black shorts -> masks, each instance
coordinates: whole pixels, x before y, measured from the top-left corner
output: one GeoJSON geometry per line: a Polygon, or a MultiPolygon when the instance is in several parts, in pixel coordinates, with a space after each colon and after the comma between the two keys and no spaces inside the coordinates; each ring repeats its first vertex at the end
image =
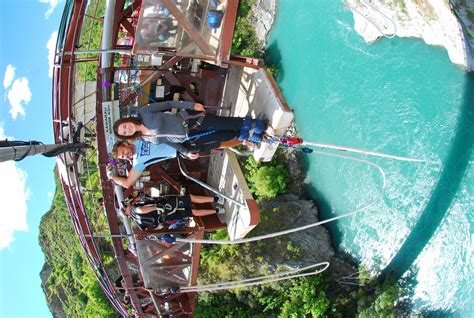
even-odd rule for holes
{"type": "MultiPolygon", "coordinates": [[[[232,140],[238,137],[244,118],[236,117],[222,117],[211,114],[205,114],[204,117],[194,118],[189,118],[187,122],[189,128],[188,137],[194,137],[182,144],[190,151],[193,152],[198,152],[210,150],[219,147],[222,142],[232,140]],[[204,135],[200,136],[201,134],[210,131],[215,131],[208,135],[204,135]],[[197,125],[198,120],[203,120],[198,124],[197,125]]],[[[188,111],[191,115],[195,115],[196,112],[188,111]]]]}
{"type": "Polygon", "coordinates": [[[170,212],[166,211],[165,221],[174,221],[179,220],[185,218],[192,217],[192,205],[190,197],[187,193],[186,195],[182,196],[171,196],[166,198],[169,203],[173,208],[170,212]]]}

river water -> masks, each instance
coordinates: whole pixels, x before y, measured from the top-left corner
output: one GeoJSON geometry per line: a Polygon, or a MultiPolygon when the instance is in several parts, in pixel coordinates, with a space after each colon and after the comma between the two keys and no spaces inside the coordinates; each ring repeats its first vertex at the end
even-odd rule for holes
{"type": "Polygon", "coordinates": [[[279,0],[277,16],[269,41],[270,58],[282,69],[277,80],[287,101],[294,110],[299,133],[305,140],[377,151],[390,154],[423,159],[426,163],[411,163],[358,155],[353,156],[378,164],[385,172],[387,184],[382,194],[382,177],[376,168],[363,162],[314,154],[306,155],[309,194],[318,201],[323,218],[341,215],[376,200],[371,207],[356,215],[331,224],[330,228],[335,244],[370,268],[386,273],[392,270],[399,278],[408,270],[416,283],[412,298],[417,310],[438,313],[442,316],[452,312],[463,317],[474,317],[474,171],[473,166],[474,118],[474,78],[450,62],[444,48],[428,46],[418,39],[383,39],[372,45],[366,44],[354,30],[352,14],[341,2],[329,0],[279,0]]]}

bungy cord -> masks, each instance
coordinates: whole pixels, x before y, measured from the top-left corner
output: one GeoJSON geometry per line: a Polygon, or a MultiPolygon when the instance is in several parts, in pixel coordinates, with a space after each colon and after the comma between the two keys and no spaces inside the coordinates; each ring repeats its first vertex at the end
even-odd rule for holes
{"type": "Polygon", "coordinates": [[[176,238],[177,243],[178,242],[210,244],[221,245],[240,244],[252,242],[285,235],[304,230],[351,216],[370,207],[382,199],[385,191],[386,183],[386,177],[383,169],[378,165],[369,161],[352,157],[336,154],[315,151],[315,153],[356,161],[368,164],[376,168],[381,174],[383,182],[380,198],[376,199],[361,207],[353,211],[321,221],[299,227],[282,231],[254,237],[230,241],[226,240],[216,240],[194,239],[176,238]]]}
{"type": "Polygon", "coordinates": [[[424,160],[412,158],[393,155],[386,154],[378,152],[354,148],[338,146],[334,145],[303,141],[301,145],[311,146],[315,147],[339,150],[340,151],[344,151],[363,154],[368,155],[392,159],[400,161],[416,162],[425,163],[426,161],[424,160]]]}
{"type": "Polygon", "coordinates": [[[202,181],[191,176],[184,170],[180,160],[179,155],[177,158],[178,166],[180,170],[182,175],[194,182],[198,184],[208,190],[225,199],[234,203],[242,208],[246,208],[246,204],[236,200],[229,196],[222,193],[218,190],[211,186],[203,182],[202,181]]]}
{"type": "MultiPolygon", "coordinates": [[[[365,163],[377,169],[382,177],[382,188],[380,194],[380,198],[373,200],[367,204],[348,213],[325,220],[299,227],[291,229],[250,238],[234,240],[235,241],[221,240],[205,240],[193,239],[175,238],[178,242],[207,244],[224,245],[248,243],[289,234],[304,230],[354,215],[370,207],[382,199],[386,188],[386,178],[384,170],[378,165],[369,161],[348,156],[317,151],[312,150],[315,153],[365,163]]],[[[318,274],[326,270],[330,266],[329,262],[321,262],[323,263],[314,264],[303,268],[291,270],[286,272],[235,281],[231,281],[199,286],[190,286],[180,288],[179,292],[204,292],[247,287],[290,279],[318,274]],[[299,273],[324,264],[324,268],[307,273],[299,273]]],[[[302,145],[352,152],[403,161],[414,162],[426,162],[423,160],[385,154],[377,152],[353,148],[309,142],[303,142],[302,145]]]]}

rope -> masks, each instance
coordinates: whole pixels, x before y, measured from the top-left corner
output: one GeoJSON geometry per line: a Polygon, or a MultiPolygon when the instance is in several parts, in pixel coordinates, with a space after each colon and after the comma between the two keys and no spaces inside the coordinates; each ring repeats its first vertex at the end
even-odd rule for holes
{"type": "Polygon", "coordinates": [[[328,261],[322,263],[314,264],[301,268],[294,269],[284,272],[273,274],[257,277],[245,279],[240,280],[236,281],[223,282],[205,285],[198,286],[182,287],[181,290],[193,289],[198,288],[204,289],[205,288],[220,286],[229,284],[233,284],[239,282],[245,282],[243,283],[261,280],[267,278],[273,278],[275,277],[289,275],[298,272],[307,270],[318,266],[322,264],[326,264],[329,265],[328,261]]]}
{"type": "Polygon", "coordinates": [[[352,160],[368,164],[376,168],[379,172],[381,174],[383,183],[381,191],[381,197],[372,201],[365,205],[350,212],[321,221],[299,227],[282,231],[259,236],[231,241],[225,240],[215,240],[193,239],[176,238],[177,243],[178,242],[199,243],[204,244],[226,245],[235,244],[241,244],[277,237],[308,229],[354,215],[368,208],[378,202],[382,200],[385,191],[386,183],[386,177],[383,169],[378,165],[369,161],[365,160],[342,155],[319,152],[315,152],[324,155],[336,157],[352,160]]]}
{"type": "MultiPolygon", "coordinates": [[[[33,147],[33,145],[31,141],[29,141],[29,145],[28,149],[20,158],[16,158],[17,150],[12,145],[12,149],[13,147],[15,153],[15,157],[14,161],[20,161],[27,157],[29,153],[33,147]]],[[[33,153],[33,155],[36,154],[36,148],[33,149],[35,149],[35,153],[33,153]]]]}
{"type": "Polygon", "coordinates": [[[184,141],[188,141],[192,139],[196,139],[201,137],[213,134],[217,132],[217,130],[208,130],[210,131],[203,132],[195,135],[189,136],[184,139],[184,141]]]}

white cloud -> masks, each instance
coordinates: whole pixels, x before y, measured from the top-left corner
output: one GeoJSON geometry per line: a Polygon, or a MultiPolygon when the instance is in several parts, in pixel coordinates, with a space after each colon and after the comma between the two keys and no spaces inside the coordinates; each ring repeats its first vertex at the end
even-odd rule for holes
{"type": "Polygon", "coordinates": [[[53,192],[52,191],[48,191],[47,196],[48,194],[48,199],[52,199],[53,197],[53,192]]]}
{"type": "MultiPolygon", "coordinates": [[[[1,216],[0,229],[0,251],[10,245],[14,240],[13,234],[17,231],[28,231],[27,218],[27,201],[30,195],[30,189],[26,187],[26,181],[27,175],[25,171],[16,166],[15,161],[9,161],[0,163],[0,174],[2,177],[2,182],[0,182],[0,212],[1,216]]],[[[0,125],[0,140],[5,139],[4,130],[0,125]]]]}
{"type": "Polygon", "coordinates": [[[59,2],[59,0],[40,0],[40,3],[44,3],[49,4],[49,8],[48,9],[45,13],[45,18],[48,19],[53,12],[59,2]]]}
{"type": "Polygon", "coordinates": [[[11,107],[9,112],[14,120],[20,114],[24,116],[26,115],[24,105],[29,103],[32,95],[29,86],[29,80],[25,77],[21,77],[23,78],[15,79],[10,89],[7,94],[8,99],[11,107]]]}
{"type": "Polygon", "coordinates": [[[10,65],[7,65],[5,72],[3,83],[4,88],[7,89],[11,84],[14,78],[15,72],[15,68],[13,65],[9,64],[10,65]]]}
{"type": "Polygon", "coordinates": [[[49,19],[49,18],[58,4],[60,0],[39,0],[39,2],[49,4],[49,6],[48,10],[44,13],[44,17],[47,19],[49,19]]]}
{"type": "Polygon", "coordinates": [[[8,138],[9,139],[13,139],[10,137],[5,135],[3,125],[5,123],[1,122],[0,125],[0,140],[4,140],[8,138]]]}
{"type": "Polygon", "coordinates": [[[52,78],[53,72],[54,59],[56,46],[57,36],[58,32],[57,31],[53,31],[55,32],[52,32],[51,36],[46,45],[46,47],[48,50],[49,71],[48,75],[49,75],[50,78],[52,78]]]}

